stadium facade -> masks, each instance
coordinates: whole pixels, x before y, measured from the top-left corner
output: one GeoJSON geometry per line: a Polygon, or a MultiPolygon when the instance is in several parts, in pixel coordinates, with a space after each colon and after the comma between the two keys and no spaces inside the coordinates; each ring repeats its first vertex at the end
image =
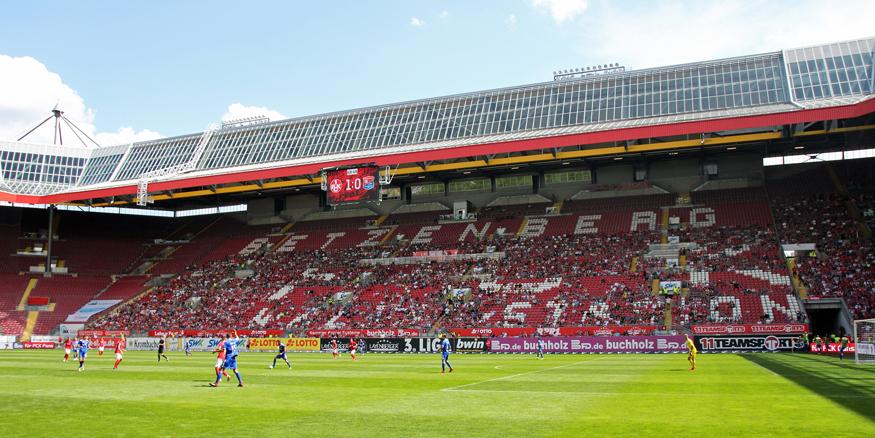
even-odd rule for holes
{"type": "Polygon", "coordinates": [[[212,127],[202,133],[93,149],[0,140],[0,200],[28,204],[71,203],[107,205],[110,197],[118,197],[118,204],[131,203],[148,193],[156,200],[179,199],[213,193],[232,193],[274,188],[319,188],[321,168],[368,163],[394,167],[398,175],[424,175],[444,171],[528,163],[621,158],[755,141],[764,157],[786,153],[782,148],[769,149],[769,142],[812,134],[823,135],[867,128],[856,121],[875,111],[875,37],[747,56],[643,70],[576,76],[551,82],[469,93],[252,125],[222,128],[212,127]]]}

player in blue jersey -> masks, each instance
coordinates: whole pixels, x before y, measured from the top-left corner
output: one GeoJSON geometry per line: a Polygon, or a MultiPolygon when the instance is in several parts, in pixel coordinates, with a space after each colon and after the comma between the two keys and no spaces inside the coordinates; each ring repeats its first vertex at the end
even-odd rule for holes
{"type": "Polygon", "coordinates": [[[192,354],[190,349],[191,347],[191,340],[187,340],[185,344],[185,352],[186,356],[191,356],[192,354]]]}
{"type": "Polygon", "coordinates": [[[540,337],[538,338],[537,339],[537,358],[541,360],[543,360],[544,356],[543,355],[544,344],[540,337]]]}
{"type": "Polygon", "coordinates": [[[440,349],[442,356],[442,369],[441,373],[446,373],[446,367],[449,367],[449,371],[452,372],[454,369],[448,361],[448,357],[451,350],[450,342],[447,338],[446,334],[442,335],[442,340],[440,349]]]}
{"type": "Polygon", "coordinates": [[[279,340],[279,354],[275,356],[273,361],[273,365],[269,366],[269,369],[273,369],[275,367],[277,359],[283,359],[287,364],[290,370],[292,367],[287,359],[286,348],[282,341],[283,340],[279,340]]]}
{"type": "Polygon", "coordinates": [[[79,366],[78,371],[84,371],[84,363],[87,355],[87,351],[90,343],[86,338],[81,338],[76,344],[78,354],[79,366]]]}
{"type": "MultiPolygon", "coordinates": [[[[227,370],[229,369],[233,370],[238,380],[238,387],[242,387],[242,378],[238,370],[236,361],[238,354],[238,344],[240,343],[240,339],[235,329],[233,333],[234,337],[232,340],[230,332],[225,335],[224,348],[226,356],[223,369],[227,370]]],[[[215,383],[211,383],[210,386],[217,387],[221,379],[221,374],[217,374],[217,379],[215,383]]]]}

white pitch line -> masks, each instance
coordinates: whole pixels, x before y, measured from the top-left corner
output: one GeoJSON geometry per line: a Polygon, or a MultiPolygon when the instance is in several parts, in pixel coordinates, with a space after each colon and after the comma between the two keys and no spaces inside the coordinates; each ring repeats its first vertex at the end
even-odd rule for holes
{"type": "Polygon", "coordinates": [[[469,386],[501,380],[545,371],[567,367],[609,358],[610,357],[603,357],[601,358],[585,361],[544,369],[529,372],[487,380],[449,388],[441,389],[441,391],[448,391],[469,386]]]}
{"type": "Polygon", "coordinates": [[[780,375],[765,367],[751,360],[748,361],[750,362],[764,370],[765,370],[771,373],[776,376],[780,376],[780,375]]]}
{"type": "Polygon", "coordinates": [[[623,395],[646,396],[681,396],[685,397],[692,396],[707,396],[730,397],[812,397],[835,398],[875,398],[875,396],[834,395],[804,394],[703,394],[681,393],[633,393],[611,392],[571,392],[545,391],[487,390],[470,389],[464,390],[454,390],[450,388],[442,391],[452,390],[455,392],[476,392],[499,393],[549,394],[580,395],[623,395]]]}

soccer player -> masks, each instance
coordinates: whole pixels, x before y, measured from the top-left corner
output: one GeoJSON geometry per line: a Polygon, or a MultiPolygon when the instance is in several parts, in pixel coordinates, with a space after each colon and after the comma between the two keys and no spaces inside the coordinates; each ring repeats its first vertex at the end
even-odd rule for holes
{"type": "Polygon", "coordinates": [[[73,347],[73,339],[72,341],[68,336],[64,344],[65,355],[63,361],[64,362],[68,362],[68,358],[73,347]]]}
{"type": "Polygon", "coordinates": [[[113,368],[115,371],[122,360],[123,354],[126,350],[126,339],[122,336],[116,343],[115,353],[116,361],[113,368]]]}
{"type": "MultiPolygon", "coordinates": [[[[238,381],[238,387],[243,387],[242,378],[238,370],[236,361],[238,354],[238,344],[241,342],[236,330],[233,331],[234,336],[233,340],[230,333],[226,333],[224,342],[225,360],[223,366],[224,369],[233,369],[238,381]]],[[[214,387],[217,387],[221,379],[221,376],[217,376],[216,382],[209,384],[214,387]]]]}
{"type": "Polygon", "coordinates": [[[543,354],[544,344],[540,337],[538,338],[537,339],[537,358],[541,360],[543,360],[543,354]]]}
{"type": "Polygon", "coordinates": [[[104,338],[100,337],[97,343],[98,347],[99,357],[102,357],[102,355],[104,351],[105,346],[105,342],[104,338]]]}
{"type": "Polygon", "coordinates": [[[286,348],[282,340],[279,340],[279,354],[275,356],[273,361],[273,365],[269,366],[269,369],[273,369],[275,367],[277,359],[283,359],[287,364],[290,370],[292,367],[287,359],[286,348]]]}
{"type": "Polygon", "coordinates": [[[224,341],[222,341],[216,346],[218,347],[211,352],[218,353],[217,359],[215,363],[215,368],[218,380],[221,380],[221,376],[224,375],[229,382],[230,380],[230,375],[227,374],[224,368],[224,364],[226,357],[224,346],[224,341]]]}
{"type": "Polygon", "coordinates": [[[165,342],[165,337],[161,337],[159,340],[158,349],[158,362],[160,363],[161,356],[162,357],[164,357],[167,362],[169,362],[169,358],[164,354],[165,342]]]}
{"type": "Polygon", "coordinates": [[[816,346],[816,353],[820,353],[822,352],[822,348],[821,347],[823,342],[822,338],[818,335],[814,338],[814,342],[816,346]]]}
{"type": "Polygon", "coordinates": [[[353,358],[354,362],[357,362],[355,355],[357,344],[353,337],[349,342],[348,347],[352,358],[353,358]]]}
{"type": "Polygon", "coordinates": [[[190,350],[191,344],[190,346],[190,341],[186,341],[185,346],[185,352],[186,356],[190,356],[192,355],[190,350]]]}
{"type": "Polygon", "coordinates": [[[692,341],[686,333],[684,336],[686,345],[689,351],[688,360],[692,366],[690,370],[696,370],[696,356],[697,350],[694,344],[693,339],[692,341]]]}
{"type": "Polygon", "coordinates": [[[360,338],[359,343],[358,343],[360,355],[364,355],[365,354],[366,344],[363,338],[360,338]]]}
{"type": "Polygon", "coordinates": [[[336,339],[332,339],[333,354],[333,358],[337,358],[341,356],[340,355],[338,352],[337,340],[336,339]]]}
{"type": "Polygon", "coordinates": [[[442,356],[442,369],[441,373],[446,373],[446,367],[449,367],[449,372],[453,372],[454,369],[448,361],[448,357],[451,349],[450,341],[448,340],[446,334],[443,334],[440,349],[442,356]]]}
{"type": "Polygon", "coordinates": [[[78,370],[80,372],[84,370],[84,363],[87,356],[87,351],[90,343],[86,338],[78,340],[77,344],[79,364],[80,364],[78,370]]]}
{"type": "Polygon", "coordinates": [[[849,342],[849,338],[845,335],[841,337],[840,342],[840,361],[844,360],[843,359],[843,353],[847,347],[849,342]]]}

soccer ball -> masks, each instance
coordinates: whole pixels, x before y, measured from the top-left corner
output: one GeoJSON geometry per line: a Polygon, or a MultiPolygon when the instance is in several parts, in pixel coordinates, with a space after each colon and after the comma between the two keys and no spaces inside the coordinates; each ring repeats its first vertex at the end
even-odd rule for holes
{"type": "Polygon", "coordinates": [[[271,369],[275,368],[272,366],[267,367],[270,369],[271,369]]]}

